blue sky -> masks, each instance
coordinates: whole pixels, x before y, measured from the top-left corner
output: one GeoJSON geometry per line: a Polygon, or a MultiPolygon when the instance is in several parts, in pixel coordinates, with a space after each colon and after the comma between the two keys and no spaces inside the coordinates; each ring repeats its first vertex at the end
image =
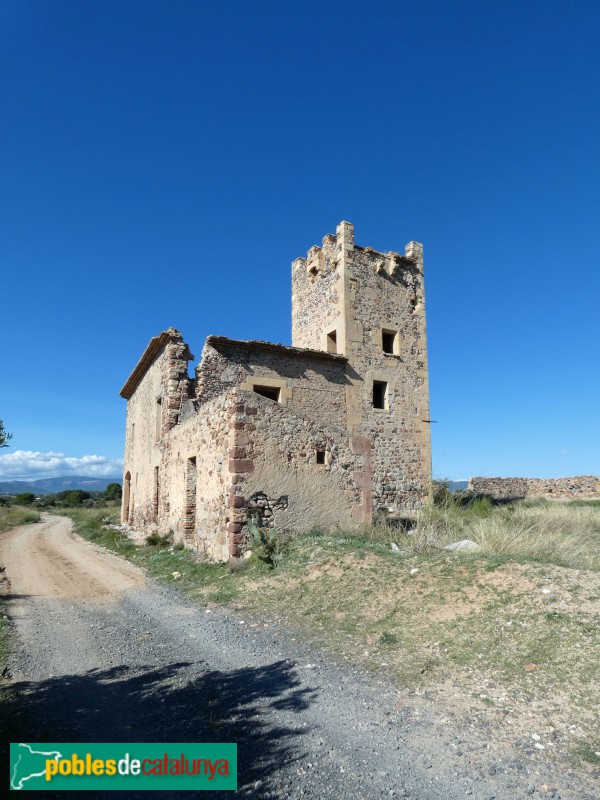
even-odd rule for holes
{"type": "Polygon", "coordinates": [[[600,5],[592,0],[558,1],[291,2],[170,0],[25,1],[0,3],[0,261],[1,265],[0,416],[15,438],[0,455],[0,477],[41,477],[51,474],[119,474],[126,403],[117,394],[150,338],[169,325],[181,330],[198,359],[208,333],[290,342],[290,263],[346,218],[355,224],[357,243],[386,251],[419,239],[425,248],[434,475],[458,478],[474,475],[556,476],[600,473],[598,402],[600,159],[600,5]]]}

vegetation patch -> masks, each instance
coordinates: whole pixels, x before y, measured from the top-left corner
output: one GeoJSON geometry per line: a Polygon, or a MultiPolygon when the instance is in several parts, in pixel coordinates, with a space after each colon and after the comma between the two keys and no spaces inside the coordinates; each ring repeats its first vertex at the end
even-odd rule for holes
{"type": "Polygon", "coordinates": [[[36,511],[29,508],[17,506],[0,506],[0,532],[22,525],[34,522],[40,521],[40,514],[36,511]]]}
{"type": "Polygon", "coordinates": [[[591,763],[597,735],[596,709],[600,706],[600,563],[600,507],[522,503],[513,507],[433,508],[419,514],[409,525],[382,524],[352,532],[315,530],[286,539],[273,567],[256,556],[218,565],[166,542],[162,546],[135,546],[120,530],[106,526],[114,519],[103,510],[69,510],[81,535],[131,559],[157,579],[176,584],[204,605],[223,604],[243,614],[276,620],[299,630],[314,645],[328,649],[336,657],[389,675],[403,690],[430,697],[438,695],[449,713],[471,721],[479,715],[511,737],[547,732],[555,745],[591,763]],[[467,538],[477,542],[482,549],[474,552],[447,552],[445,543],[467,538]]]}

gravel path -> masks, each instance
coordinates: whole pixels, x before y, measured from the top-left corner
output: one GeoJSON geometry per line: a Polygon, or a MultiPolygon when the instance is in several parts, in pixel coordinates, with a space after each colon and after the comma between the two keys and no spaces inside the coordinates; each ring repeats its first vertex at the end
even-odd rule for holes
{"type": "MultiPolygon", "coordinates": [[[[0,537],[0,563],[6,566],[8,607],[16,628],[18,646],[13,658],[14,689],[27,703],[33,723],[27,739],[34,741],[238,742],[239,796],[262,798],[299,798],[447,800],[470,797],[480,800],[553,797],[557,800],[594,800],[597,796],[587,777],[569,771],[569,764],[553,765],[545,753],[499,750],[487,730],[459,730],[440,708],[434,708],[385,681],[336,664],[291,639],[287,630],[259,620],[201,608],[173,589],[156,584],[128,562],[73,535],[69,519],[48,516],[39,524],[18,528],[0,537]]],[[[117,800],[119,792],[85,794],[117,800]]],[[[141,793],[127,792],[122,797],[132,800],[141,793]]]]}

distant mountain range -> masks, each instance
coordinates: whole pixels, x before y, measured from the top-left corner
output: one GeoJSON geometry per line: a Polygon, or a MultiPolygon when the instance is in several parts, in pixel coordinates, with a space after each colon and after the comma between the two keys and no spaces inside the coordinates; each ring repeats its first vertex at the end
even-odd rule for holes
{"type": "Polygon", "coordinates": [[[0,481],[0,494],[18,494],[24,492],[32,492],[36,494],[53,494],[57,492],[78,489],[92,492],[97,491],[104,491],[109,483],[115,482],[121,484],[122,476],[101,478],[78,476],[65,476],[53,478],[21,481],[0,481]]]}
{"type": "MultiPolygon", "coordinates": [[[[122,483],[122,476],[101,478],[78,476],[64,476],[54,478],[25,481],[0,481],[0,495],[12,495],[24,492],[32,492],[36,494],[52,494],[63,491],[78,489],[92,492],[96,491],[103,492],[109,483],[122,483]]],[[[468,486],[468,481],[449,481],[449,490],[454,491],[466,490],[468,486]]]]}

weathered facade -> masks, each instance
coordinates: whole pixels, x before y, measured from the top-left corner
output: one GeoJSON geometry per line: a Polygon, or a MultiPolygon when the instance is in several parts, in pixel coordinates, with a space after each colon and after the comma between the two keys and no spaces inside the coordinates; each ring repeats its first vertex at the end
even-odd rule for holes
{"type": "Polygon", "coordinates": [[[372,521],[374,513],[393,513],[422,506],[431,493],[431,460],[422,245],[411,241],[402,254],[355,246],[353,225],[344,221],[322,243],[292,263],[292,346],[209,336],[193,378],[188,376],[188,362],[194,358],[179,332],[171,328],[153,339],[120,393],[128,400],[124,467],[123,520],[136,530],[165,532],[173,529],[176,539],[219,560],[242,554],[247,534],[245,525],[252,507],[261,507],[264,522],[281,530],[303,530],[315,525],[352,528],[372,521]]]}

